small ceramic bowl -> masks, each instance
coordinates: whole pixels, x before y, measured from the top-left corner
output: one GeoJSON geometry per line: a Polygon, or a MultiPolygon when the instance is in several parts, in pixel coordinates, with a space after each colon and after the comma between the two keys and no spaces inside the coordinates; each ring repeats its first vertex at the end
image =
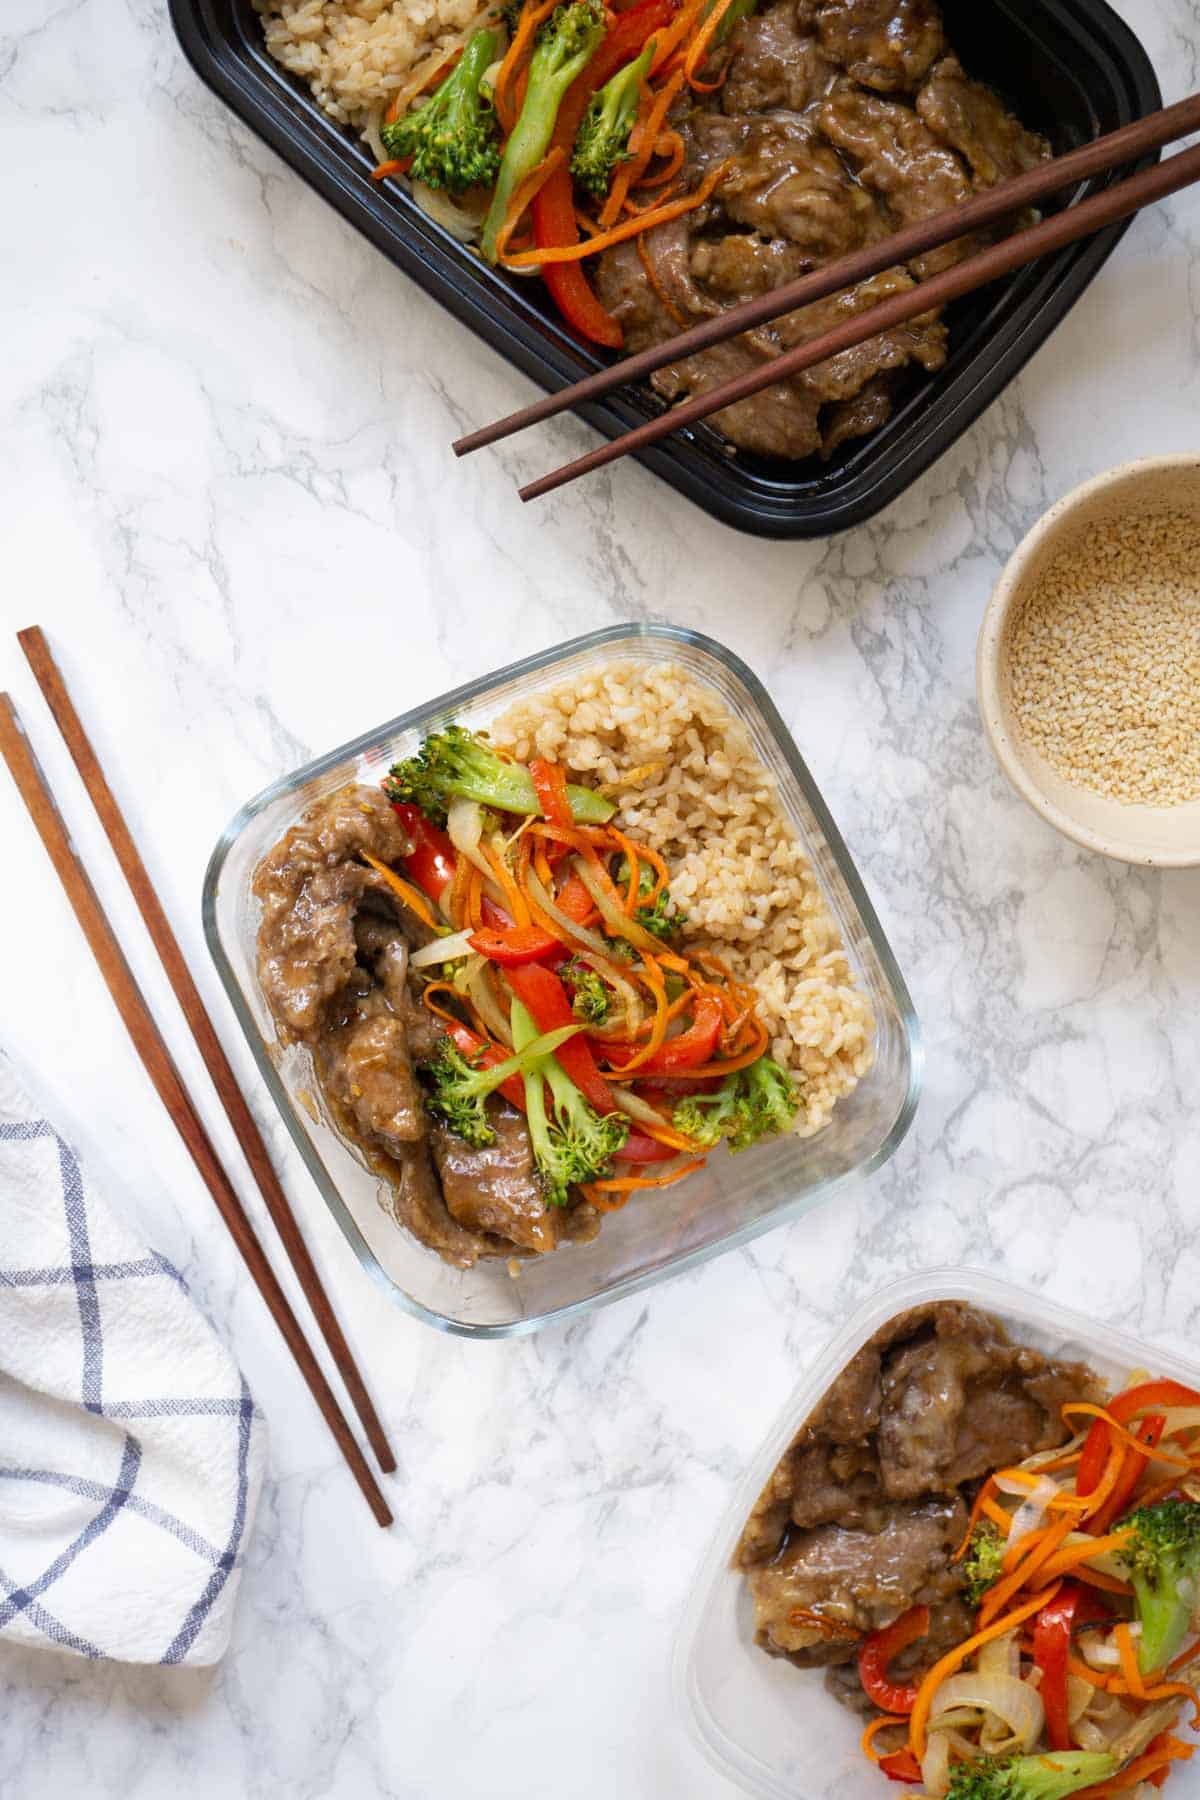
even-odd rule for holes
{"type": "Polygon", "coordinates": [[[1138,460],[1096,477],[1070,492],[1046,513],[1016,549],[993,592],[982,622],[977,654],[977,694],[983,723],[998,763],[1020,796],[1047,822],[1082,847],[1125,862],[1152,867],[1200,866],[1200,800],[1169,806],[1120,803],[1064,780],[1024,737],[1012,712],[1009,664],[1010,621],[1051,560],[1070,543],[1114,519],[1170,509],[1200,512],[1200,457],[1199,453],[1138,460]]]}

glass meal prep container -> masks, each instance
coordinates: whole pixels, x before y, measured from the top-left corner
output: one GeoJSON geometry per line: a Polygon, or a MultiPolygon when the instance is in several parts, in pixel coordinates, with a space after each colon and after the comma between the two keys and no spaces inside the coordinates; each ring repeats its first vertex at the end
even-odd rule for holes
{"type": "Polygon", "coordinates": [[[801,1670],[755,1645],[753,1604],[743,1575],[731,1567],[731,1557],[755,1501],[793,1436],[852,1357],[877,1330],[898,1313],[933,1300],[960,1300],[998,1317],[1014,1338],[1050,1355],[1087,1363],[1115,1392],[1135,1369],[1200,1386],[1200,1367],[1016,1286],[966,1268],[925,1272],[893,1283],[866,1300],[797,1386],[740,1485],[700,1569],[676,1641],[672,1677],[676,1704],[690,1737],[709,1761],[748,1793],[768,1800],[886,1800],[887,1778],[860,1753],[863,1720],[826,1693],[821,1670],[801,1670]]]}
{"type": "MultiPolygon", "coordinates": [[[[950,344],[946,366],[932,378],[913,373],[898,392],[892,419],[870,437],[844,445],[829,462],[794,462],[737,451],[705,424],[640,452],[639,460],[715,517],[749,532],[770,537],[821,537],[869,519],[909,487],[973,422],[1021,369],[1087,288],[1128,227],[1128,220],[957,303],[949,312],[950,344]]],[[[183,49],[201,78],[347,220],[506,359],[546,390],[556,390],[603,365],[601,356],[572,336],[540,283],[494,271],[427,216],[396,183],[377,184],[368,179],[374,158],[355,133],[324,116],[304,85],[268,57],[251,0],[170,0],[170,14],[183,49]]],[[[1158,83],[1143,47],[1105,0],[941,0],[950,41],[970,72],[991,85],[1061,153],[1162,105],[1158,83]]],[[[581,410],[581,415],[610,440],[660,411],[663,404],[648,387],[620,390],[581,410]]],[[[1120,178],[1118,172],[1081,185],[1075,199],[1098,192],[1120,178]]]]}
{"type": "Polygon", "coordinates": [[[627,625],[591,634],[490,675],[389,722],[275,783],[240,810],[214,850],[204,884],[203,917],[211,952],[266,1084],[324,1199],[364,1267],[405,1310],[440,1328],[466,1336],[498,1337],[521,1333],[629,1293],[802,1215],[854,1177],[867,1175],[890,1157],[911,1121],[920,1082],[917,1025],[906,987],[858,874],[785,725],[752,671],[720,645],[683,629],[627,625]],[[630,658],[676,662],[717,693],[747,727],[809,857],[876,1018],[875,1064],[851,1095],[839,1101],[829,1124],[811,1139],[779,1138],[733,1158],[722,1148],[701,1171],[671,1188],[634,1197],[625,1208],[606,1217],[597,1239],[521,1262],[515,1276],[504,1257],[482,1260],[470,1271],[451,1267],[397,1225],[385,1205],[387,1186],[327,1118],[307,1051],[280,1048],[255,974],[258,909],[250,884],[260,859],[314,799],[356,779],[375,784],[394,760],[410,754],[425,735],[451,719],[483,728],[507,706],[549,685],[630,658]]]}

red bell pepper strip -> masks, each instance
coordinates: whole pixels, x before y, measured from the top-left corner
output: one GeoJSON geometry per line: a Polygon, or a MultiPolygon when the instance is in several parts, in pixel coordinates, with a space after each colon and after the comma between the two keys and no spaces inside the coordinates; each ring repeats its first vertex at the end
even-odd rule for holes
{"type": "Polygon", "coordinates": [[[516,923],[508,912],[484,894],[481,898],[481,912],[484,925],[496,931],[511,931],[516,923]]]}
{"type": "Polygon", "coordinates": [[[879,1759],[878,1767],[890,1780],[913,1784],[920,1784],[923,1778],[920,1766],[911,1749],[904,1747],[879,1759]]]}
{"type": "Polygon", "coordinates": [[[859,1652],[858,1665],[861,1684],[871,1701],[888,1714],[910,1714],[916,1703],[919,1688],[916,1683],[896,1684],[888,1679],[888,1665],[906,1646],[927,1634],[930,1618],[928,1606],[920,1605],[911,1608],[892,1624],[870,1635],[865,1639],[859,1652]]]}
{"type": "MultiPolygon", "coordinates": [[[[541,1034],[565,1025],[577,1024],[569,997],[559,978],[549,969],[536,963],[506,967],[504,978],[531,1015],[541,1034]]],[[[580,1035],[565,1041],[554,1053],[558,1062],[592,1107],[603,1116],[615,1110],[611,1090],[601,1075],[591,1051],[580,1035]]]]}
{"type": "MultiPolygon", "coordinates": [[[[668,1038],[658,1050],[638,1066],[638,1079],[674,1075],[709,1061],[716,1047],[723,1022],[722,1004],[715,996],[703,994],[696,1001],[692,1025],[675,1037],[668,1038]]],[[[626,1044],[607,1044],[606,1053],[611,1064],[618,1066],[624,1063],[636,1052],[637,1046],[626,1044]]]]}
{"type": "MultiPolygon", "coordinates": [[[[543,184],[531,204],[534,246],[550,247],[577,243],[579,238],[569,160],[578,129],[591,98],[617,70],[639,53],[650,36],[666,24],[675,12],[674,0],[645,0],[617,17],[590,62],[568,91],[560,106],[550,147],[562,147],[566,159],[543,184]]],[[[620,348],[623,342],[623,328],[601,304],[578,263],[552,263],[542,269],[543,280],[563,317],[576,332],[590,341],[609,348],[620,348]]]]}
{"type": "Polygon", "coordinates": [[[1068,1716],[1068,1662],[1074,1633],[1081,1625],[1106,1620],[1111,1616],[1098,1599],[1078,1584],[1067,1582],[1037,1615],[1033,1633],[1033,1658],[1042,1675],[1039,1692],[1044,1703],[1047,1729],[1052,1750],[1067,1750],[1073,1747],[1068,1716]]]}
{"type": "Polygon", "coordinates": [[[594,902],[586,887],[578,875],[571,874],[562,888],[555,896],[555,903],[559,910],[575,923],[582,924],[594,909],[594,902]]]}
{"type": "Polygon", "coordinates": [[[532,758],[527,767],[544,817],[552,824],[566,830],[573,830],[574,822],[567,787],[566,775],[561,765],[539,758],[532,758]]]}
{"type": "Polygon", "coordinates": [[[428,820],[418,807],[410,803],[391,802],[392,807],[404,826],[414,846],[404,860],[407,874],[436,904],[453,876],[457,860],[457,854],[448,836],[428,820]]]}
{"type": "MultiPolygon", "coordinates": [[[[464,1025],[459,1024],[448,1028],[448,1033],[459,1050],[471,1061],[478,1061],[482,1067],[493,1067],[507,1059],[507,1053],[500,1051],[496,1046],[486,1043],[464,1025]]],[[[522,1111],[526,1111],[524,1083],[520,1074],[515,1074],[502,1081],[497,1090],[507,1100],[522,1111]]]]}
{"type": "MultiPolygon", "coordinates": [[[[1171,1379],[1161,1379],[1141,1384],[1118,1395],[1108,1403],[1107,1410],[1121,1425],[1126,1425],[1135,1413],[1149,1407],[1200,1406],[1200,1392],[1171,1379]]],[[[1100,1482],[1108,1457],[1111,1435],[1107,1422],[1097,1418],[1093,1423],[1084,1444],[1076,1480],[1076,1491],[1081,1496],[1093,1492],[1100,1482]]]]}
{"type": "Polygon", "coordinates": [[[537,962],[562,949],[557,939],[535,926],[511,926],[505,929],[482,928],[472,933],[468,941],[473,949],[490,960],[506,967],[537,962]]]}
{"type": "Polygon", "coordinates": [[[1115,1522],[1123,1516],[1149,1460],[1149,1452],[1160,1440],[1166,1422],[1162,1415],[1146,1415],[1136,1429],[1135,1435],[1147,1446],[1147,1454],[1143,1457],[1130,1452],[1107,1502],[1084,1526],[1085,1531],[1098,1537],[1111,1530],[1115,1522]]]}
{"type": "Polygon", "coordinates": [[[646,1164],[669,1160],[679,1155],[678,1149],[663,1143],[645,1133],[632,1129],[623,1146],[614,1153],[616,1159],[633,1163],[646,1164]]]}

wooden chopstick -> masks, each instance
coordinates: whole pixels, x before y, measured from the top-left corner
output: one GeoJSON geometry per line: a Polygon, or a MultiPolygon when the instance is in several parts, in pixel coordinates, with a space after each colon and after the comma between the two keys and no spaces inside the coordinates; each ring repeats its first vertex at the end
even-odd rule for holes
{"type": "MultiPolygon", "coordinates": [[[[666,436],[884,332],[964,296],[1040,258],[1107,227],[1200,180],[1200,146],[1195,146],[971,257],[956,266],[882,302],[815,339],[800,344],[729,381],[693,396],[618,438],[519,489],[520,499],[530,502],[594,470],[651,445],[666,436]]],[[[742,330],[735,308],[723,317],[729,336],[742,330]]]]}
{"type": "Polygon", "coordinates": [[[240,1146],[377,1459],[384,1473],[393,1473],[397,1465],[378,1416],[259,1131],[138,850],[76,710],[41,627],[33,626],[17,633],[17,639],[53,715],[111,845],[240,1146]]]}
{"type": "Polygon", "coordinates": [[[621,360],[454,442],[455,455],[465,455],[567,410],[585,404],[742,331],[748,330],[971,232],[989,227],[1082,181],[1132,162],[1200,128],[1200,93],[1159,110],[979,194],[956,207],[917,222],[868,247],[723,312],[661,344],[621,360]]]}
{"type": "Polygon", "coordinates": [[[216,1204],[255,1283],[279,1329],[377,1522],[383,1527],[394,1523],[388,1504],[346,1420],[210,1140],[131,971],[67,831],[9,695],[0,692],[0,750],[52,862],[141,1061],[216,1204]]]}

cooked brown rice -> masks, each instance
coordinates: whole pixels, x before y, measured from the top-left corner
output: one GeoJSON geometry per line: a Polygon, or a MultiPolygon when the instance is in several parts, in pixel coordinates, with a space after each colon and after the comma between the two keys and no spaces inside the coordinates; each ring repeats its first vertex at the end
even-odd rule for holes
{"type": "Polygon", "coordinates": [[[306,82],[324,111],[335,120],[365,130],[391,102],[413,70],[434,51],[448,48],[489,9],[478,0],[253,0],[262,19],[267,51],[285,68],[306,82]]]}
{"type": "Polygon", "coordinates": [[[874,1062],[874,1021],[869,1001],[858,988],[836,926],[779,795],[744,726],[731,716],[716,692],[695,681],[680,664],[621,661],[517,703],[492,724],[491,737],[523,760],[537,753],[600,779],[618,802],[620,825],[658,850],[672,865],[671,893],[689,916],[684,936],[722,948],[738,973],[756,986],[772,1036],[772,1055],[795,1075],[802,1102],[794,1130],[805,1137],[826,1125],[837,1099],[849,1093],[874,1062]]]}

